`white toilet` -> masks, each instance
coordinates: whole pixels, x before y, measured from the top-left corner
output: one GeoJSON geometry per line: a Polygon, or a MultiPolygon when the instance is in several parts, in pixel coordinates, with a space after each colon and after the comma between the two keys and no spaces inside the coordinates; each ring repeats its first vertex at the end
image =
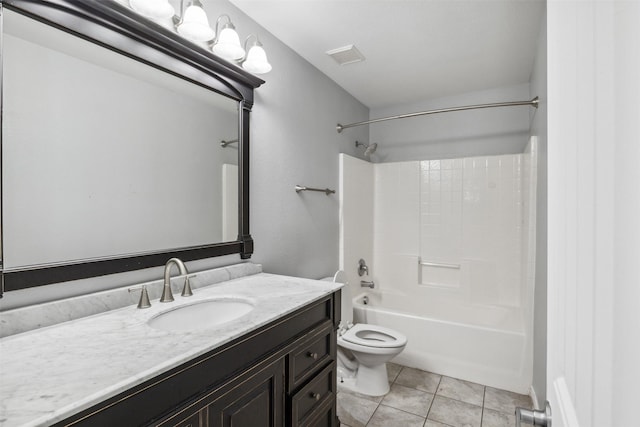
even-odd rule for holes
{"type": "Polygon", "coordinates": [[[353,311],[352,296],[343,271],[338,271],[334,277],[333,281],[347,284],[342,289],[341,326],[338,332],[337,342],[338,346],[338,386],[370,396],[383,396],[389,391],[386,363],[402,351],[406,346],[407,338],[402,334],[394,330],[376,325],[364,324],[353,324],[353,311]]]}

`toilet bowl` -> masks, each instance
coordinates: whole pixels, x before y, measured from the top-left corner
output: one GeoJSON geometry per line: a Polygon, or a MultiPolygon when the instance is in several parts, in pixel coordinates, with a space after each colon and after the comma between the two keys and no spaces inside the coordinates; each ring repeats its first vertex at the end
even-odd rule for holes
{"type": "Polygon", "coordinates": [[[344,272],[338,271],[332,280],[346,284],[342,291],[342,322],[338,332],[338,386],[363,394],[373,396],[382,396],[389,392],[389,384],[386,367],[386,363],[401,352],[406,347],[407,337],[397,331],[377,325],[363,324],[352,324],[353,314],[353,308],[351,294],[344,272]]]}
{"type": "Polygon", "coordinates": [[[401,352],[406,346],[407,338],[398,332],[391,329],[369,324],[356,324],[342,333],[338,338],[339,365],[348,372],[341,370],[343,377],[338,379],[347,388],[366,395],[375,396],[385,395],[389,390],[389,384],[386,367],[386,363],[401,352]],[[354,373],[353,364],[350,369],[344,359],[352,355],[357,363],[354,373]],[[352,381],[345,381],[345,376],[352,381]]]}

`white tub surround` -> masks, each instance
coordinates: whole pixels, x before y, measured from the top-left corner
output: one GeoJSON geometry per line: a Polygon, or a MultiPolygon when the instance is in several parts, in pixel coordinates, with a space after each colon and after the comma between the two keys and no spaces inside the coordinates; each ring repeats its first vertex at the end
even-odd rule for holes
{"type": "Polygon", "coordinates": [[[408,345],[397,361],[402,364],[521,393],[528,393],[532,376],[532,328],[533,262],[535,226],[535,174],[535,140],[524,154],[370,164],[342,156],[341,190],[347,195],[360,191],[373,191],[373,207],[344,202],[341,206],[341,235],[357,240],[341,243],[351,251],[344,250],[342,264],[354,296],[362,292],[354,261],[359,256],[353,249],[372,248],[369,277],[377,285],[369,294],[368,318],[355,320],[391,328],[407,335],[408,345]],[[361,226],[362,218],[370,218],[368,231],[361,226]],[[358,184],[363,181],[370,182],[374,182],[366,187],[358,184]]]}
{"type": "Polygon", "coordinates": [[[137,309],[135,304],[105,313],[54,325],[0,339],[0,352],[3,358],[0,367],[0,426],[42,426],[57,422],[131,388],[292,312],[339,289],[342,284],[260,273],[221,282],[194,290],[193,297],[184,298],[176,294],[176,301],[166,304],[153,300],[150,309],[137,309]],[[154,329],[147,325],[147,321],[158,314],[182,305],[208,299],[234,296],[250,301],[256,306],[252,311],[236,320],[220,325],[213,330],[175,333],[154,329]]]}

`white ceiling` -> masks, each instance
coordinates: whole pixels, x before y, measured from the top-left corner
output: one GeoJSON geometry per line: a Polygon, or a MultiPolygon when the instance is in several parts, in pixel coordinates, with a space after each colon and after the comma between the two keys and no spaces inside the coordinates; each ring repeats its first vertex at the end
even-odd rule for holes
{"type": "Polygon", "coordinates": [[[230,0],[240,9],[367,106],[373,108],[416,102],[428,99],[529,82],[539,30],[545,4],[544,0],[230,0]],[[366,58],[365,62],[341,66],[324,52],[353,43],[366,58]]]}

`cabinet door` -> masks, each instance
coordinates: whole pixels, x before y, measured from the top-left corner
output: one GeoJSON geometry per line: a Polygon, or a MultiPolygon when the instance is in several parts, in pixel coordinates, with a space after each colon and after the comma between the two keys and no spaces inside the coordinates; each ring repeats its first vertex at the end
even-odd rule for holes
{"type": "Polygon", "coordinates": [[[207,415],[208,421],[206,425],[213,427],[255,427],[280,427],[284,425],[284,360],[280,359],[256,373],[248,373],[239,376],[213,396],[207,407],[207,415]]]}
{"type": "Polygon", "coordinates": [[[183,419],[179,419],[175,421],[173,420],[169,420],[162,424],[162,426],[171,427],[202,427],[203,425],[201,419],[202,414],[198,411],[183,419]]]}
{"type": "Polygon", "coordinates": [[[172,415],[158,423],[152,423],[151,425],[155,427],[204,427],[203,419],[204,415],[202,412],[202,405],[199,406],[197,405],[192,405],[172,415]]]}
{"type": "Polygon", "coordinates": [[[308,425],[307,423],[305,427],[333,427],[339,425],[336,414],[336,405],[332,402],[328,402],[317,410],[316,410],[313,417],[309,417],[308,425]]]}

